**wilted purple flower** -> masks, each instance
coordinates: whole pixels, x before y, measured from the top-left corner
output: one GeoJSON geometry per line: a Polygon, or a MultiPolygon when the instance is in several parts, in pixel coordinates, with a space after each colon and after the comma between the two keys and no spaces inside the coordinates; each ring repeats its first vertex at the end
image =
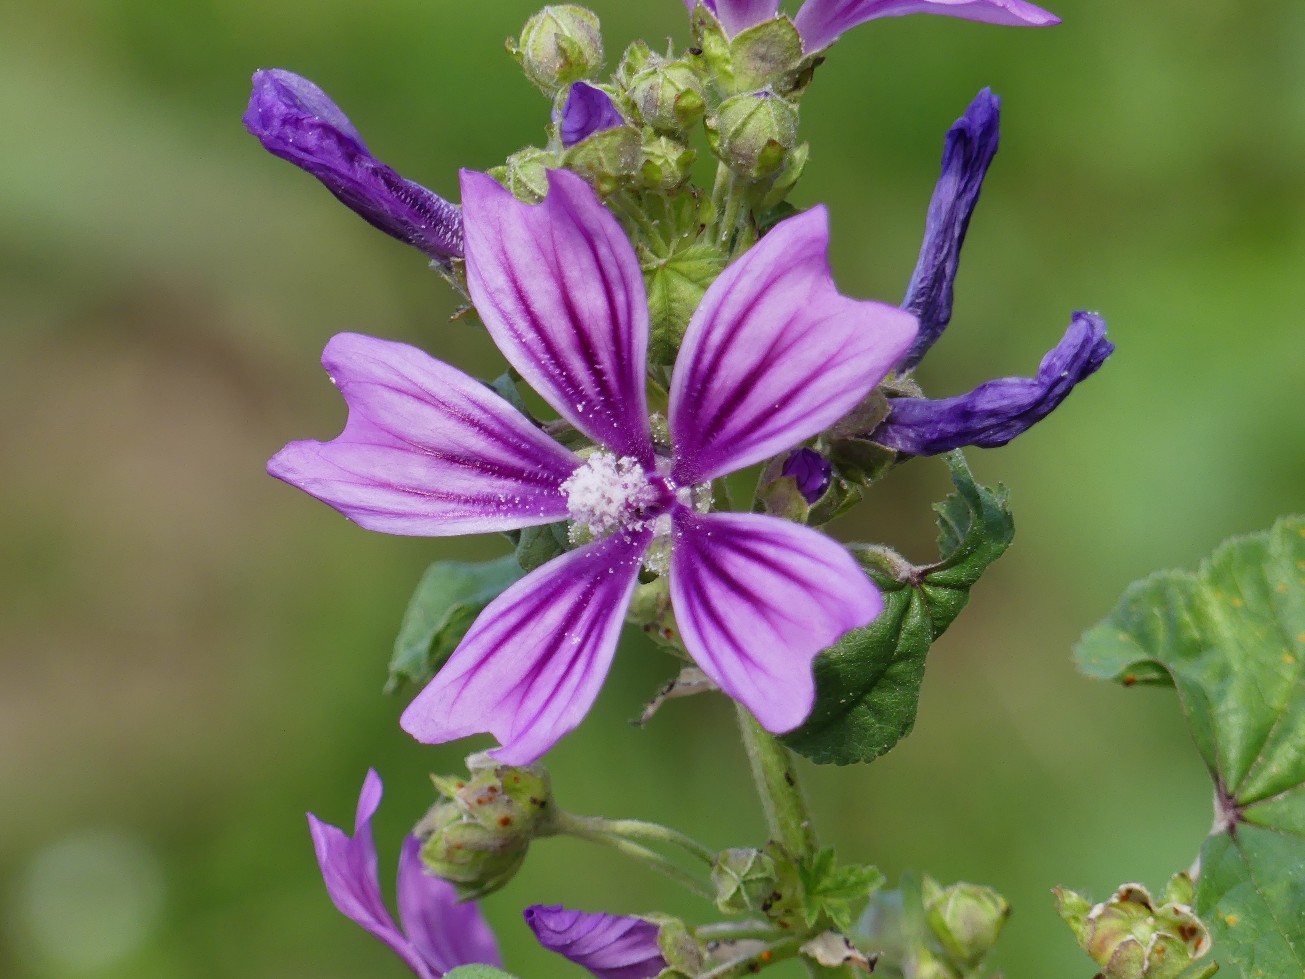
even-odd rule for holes
{"type": "Polygon", "coordinates": [[[495,939],[474,902],[459,903],[454,885],[425,873],[420,860],[420,842],[412,835],[405,839],[399,860],[397,882],[397,902],[401,927],[396,926],[382,898],[371,821],[382,797],[382,782],[374,770],[369,770],[360,793],[353,837],[309,814],[308,819],[316,854],[330,898],[338,910],[392,948],[420,979],[438,979],[458,966],[472,964],[502,965],[495,939]]]}
{"type": "Polygon", "coordinates": [[[813,504],[822,497],[830,485],[832,473],[832,464],[813,449],[802,447],[790,453],[782,468],[781,474],[793,478],[799,491],[809,504],[813,504]]]}
{"type": "MultiPolygon", "coordinates": [[[[1052,412],[1078,383],[1098,370],[1115,348],[1105,337],[1105,322],[1096,314],[1077,312],[1060,343],[1045,356],[1035,378],[1010,377],[990,381],[961,396],[939,400],[902,397],[889,399],[890,414],[868,437],[882,445],[911,455],[933,455],[966,446],[995,447],[1006,443],[1052,412]]],[[[912,369],[943,333],[952,315],[953,289],[961,248],[986,172],[998,148],[1000,99],[985,87],[947,133],[940,176],[930,203],[923,244],[903,305],[919,317],[920,331],[901,365],[904,370],[912,369]]]]}
{"type": "Polygon", "coordinates": [[[941,173],[929,206],[922,248],[902,306],[918,316],[920,327],[917,337],[901,366],[904,371],[913,368],[943,332],[951,318],[954,284],[961,248],[989,166],[997,151],[999,141],[1000,99],[985,87],[947,132],[942,159],[941,173]]]}
{"type": "MultiPolygon", "coordinates": [[[[920,13],[943,15],[1006,26],[1052,26],[1061,22],[1056,16],[1023,0],[806,0],[793,20],[802,37],[804,49],[810,53],[828,47],[844,32],[869,20],[920,13]]],[[[777,16],[780,0],[684,0],[691,13],[699,1],[716,15],[726,33],[731,36],[777,16]]]]}
{"type": "Polygon", "coordinates": [[[643,918],[568,910],[560,906],[534,905],[523,912],[526,921],[542,945],[586,969],[599,979],[649,979],[658,975],[667,965],[658,945],[658,925],[643,918]]]}
{"type": "Polygon", "coordinates": [[[269,152],[298,166],[317,178],[343,203],[380,230],[423,251],[432,258],[442,262],[462,254],[461,216],[458,207],[418,184],[405,179],[371,155],[356,128],[322,90],[311,82],[287,70],[269,69],[254,72],[251,99],[242,122],[269,152]]]}
{"type": "Polygon", "coordinates": [[[581,177],[551,170],[546,200],[526,206],[484,174],[463,172],[467,284],[483,323],[511,365],[571,425],[598,444],[584,459],[556,443],[481,383],[411,347],[346,333],[329,342],[322,361],[351,409],[344,432],[331,442],[292,442],[269,462],[269,471],[335,507],[364,527],[392,533],[438,536],[509,530],[568,519],[596,539],[539,567],[488,605],[445,665],[402,715],[402,727],[423,742],[438,743],[488,730],[501,741],[495,757],[509,765],[532,762],[581,721],[602,685],[641,566],[667,572],[681,638],[700,668],[772,732],[791,730],[805,719],[815,697],[810,662],[818,652],[879,614],[881,598],[844,548],[814,530],[766,515],[704,512],[710,481],[768,458],[820,432],[859,404],[901,357],[915,336],[915,319],[900,309],[840,296],[829,273],[827,214],[821,207],[783,221],[711,284],[687,328],[671,382],[668,423],[671,445],[659,451],[652,438],[645,397],[648,305],[639,261],[616,221],[581,177]]]}
{"type": "Polygon", "coordinates": [[[624,119],[608,94],[601,89],[581,81],[573,83],[570,87],[564,104],[560,112],[555,112],[555,120],[563,146],[568,148],[582,141],[595,133],[623,125],[624,119]]]}
{"type": "Polygon", "coordinates": [[[1075,385],[1098,370],[1115,348],[1105,337],[1105,322],[1094,313],[1076,312],[1064,337],[1042,360],[1036,378],[1012,377],[987,381],[965,395],[939,400],[920,398],[889,398],[890,414],[870,437],[882,445],[910,455],[934,455],[964,446],[994,447],[1003,445],[1045,417],[1065,399],[1075,385]]]}

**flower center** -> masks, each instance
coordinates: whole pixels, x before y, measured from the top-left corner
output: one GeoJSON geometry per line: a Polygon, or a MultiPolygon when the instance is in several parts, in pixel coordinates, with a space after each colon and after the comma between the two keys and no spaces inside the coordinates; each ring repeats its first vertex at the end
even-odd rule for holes
{"type": "Polygon", "coordinates": [[[596,539],[619,529],[641,530],[647,521],[655,519],[675,498],[664,477],[656,476],[651,479],[637,459],[628,456],[619,458],[609,452],[595,452],[562,483],[561,488],[566,497],[570,517],[576,526],[585,528],[596,539]]]}

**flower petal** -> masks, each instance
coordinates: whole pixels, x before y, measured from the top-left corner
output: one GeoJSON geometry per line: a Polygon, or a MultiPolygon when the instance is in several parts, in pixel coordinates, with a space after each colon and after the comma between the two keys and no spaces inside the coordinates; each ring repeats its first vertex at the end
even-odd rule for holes
{"type": "Polygon", "coordinates": [[[404,841],[400,857],[397,880],[397,899],[400,921],[407,936],[433,969],[440,973],[448,972],[461,965],[482,964],[501,966],[502,962],[495,938],[475,901],[460,902],[454,885],[426,872],[420,859],[421,841],[410,834],[404,841]]]}
{"type": "Polygon", "coordinates": [[[832,476],[832,464],[812,448],[802,447],[790,453],[782,466],[781,475],[793,478],[798,490],[809,505],[814,505],[826,492],[830,484],[832,476]]]}
{"type": "Polygon", "coordinates": [[[934,455],[964,446],[996,447],[1006,443],[1052,412],[1078,383],[1097,371],[1115,348],[1105,337],[1105,321],[1094,313],[1076,312],[1062,340],[1043,359],[1035,378],[1011,377],[988,381],[967,394],[947,399],[890,398],[890,413],[869,438],[897,451],[914,455],[934,455]]]}
{"type": "Polygon", "coordinates": [[[374,770],[369,772],[359,801],[355,835],[351,838],[338,828],[323,822],[310,813],[307,817],[318,861],[329,896],[337,909],[393,949],[421,979],[437,979],[416,949],[394,923],[383,901],[377,873],[377,859],[369,821],[380,799],[381,783],[374,770]]]}
{"type": "Polygon", "coordinates": [[[557,170],[549,172],[549,194],[538,206],[521,203],[487,175],[462,171],[468,286],[476,308],[502,353],[525,380],[577,429],[621,456],[631,456],[650,469],[654,457],[647,417],[644,374],[648,336],[647,297],[638,260],[619,224],[581,177],[557,170]]]}
{"type": "Polygon", "coordinates": [[[352,334],[339,334],[327,344],[322,363],[350,407],[349,419],[342,433],[331,442],[302,441],[289,444],[268,463],[268,472],[320,499],[367,529],[402,535],[441,536],[499,531],[542,524],[565,518],[568,507],[559,486],[580,463],[574,455],[551,440],[484,384],[408,345],[352,334]]]}
{"type": "Polygon", "coordinates": [[[595,699],[608,670],[651,531],[618,533],[553,559],[506,590],[485,608],[447,663],[402,714],[400,725],[420,742],[441,743],[475,733],[491,732],[503,745],[491,754],[504,764],[523,765],[535,761],[581,721],[595,699]]]}
{"type": "Polygon", "coordinates": [[[586,969],[599,979],[650,979],[660,973],[667,965],[658,945],[658,925],[639,917],[584,912],[566,909],[559,905],[533,905],[523,912],[526,921],[542,945],[586,969]]]}
{"type": "Polygon", "coordinates": [[[795,23],[803,38],[805,51],[812,52],[825,48],[847,30],[872,19],[921,13],[942,15],[1006,26],[1053,26],[1061,22],[1058,17],[1024,0],[807,0],[796,16],[795,23]]]}
{"type": "Polygon", "coordinates": [[[554,118],[563,146],[569,148],[598,132],[624,124],[624,119],[609,95],[601,89],[581,81],[572,84],[560,112],[555,111],[554,118]]]}
{"type": "Polygon", "coordinates": [[[675,455],[672,477],[680,486],[698,483],[753,464],[807,439],[838,420],[864,399],[907,350],[916,333],[915,317],[893,306],[841,296],[833,283],[828,266],[828,216],[823,206],[784,220],[731,266],[710,286],[688,326],[674,370],[670,398],[669,421],[675,455]]]}
{"type": "Polygon", "coordinates": [[[377,228],[441,261],[462,255],[461,216],[458,207],[412,181],[407,180],[371,155],[357,130],[318,86],[294,73],[279,69],[255,71],[251,98],[242,122],[268,151],[316,176],[339,200],[377,228]]]}
{"type": "Polygon", "coordinates": [[[686,646],[698,666],[728,695],[745,705],[768,731],[783,732],[799,726],[809,713],[815,698],[810,661],[849,630],[869,624],[883,608],[879,593],[848,552],[835,541],[811,529],[778,518],[753,514],[720,513],[701,515],[679,506],[675,511],[670,585],[673,609],[686,646]]]}
{"type": "MultiPolygon", "coordinates": [[[[776,18],[781,0],[702,0],[703,4],[715,14],[727,36],[732,37],[752,26],[776,18]]],[[[686,0],[686,5],[691,15],[696,5],[696,0],[686,0]]]]}
{"type": "Polygon", "coordinates": [[[989,166],[998,149],[1000,99],[985,87],[947,133],[942,159],[941,174],[929,206],[922,248],[902,306],[919,317],[920,332],[901,364],[904,371],[913,368],[942,334],[951,318],[954,284],[961,248],[989,166]]]}

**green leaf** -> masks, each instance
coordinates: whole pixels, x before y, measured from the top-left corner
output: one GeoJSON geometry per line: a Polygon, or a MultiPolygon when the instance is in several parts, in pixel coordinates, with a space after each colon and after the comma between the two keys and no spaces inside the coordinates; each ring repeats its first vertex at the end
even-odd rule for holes
{"type": "Polygon", "coordinates": [[[484,607],[505,589],[525,574],[513,554],[498,559],[477,563],[443,561],[432,563],[424,573],[410,601],[394,645],[386,691],[391,694],[407,682],[421,684],[430,679],[453,651],[484,607]]]}
{"type": "Polygon", "coordinates": [[[1082,671],[1124,683],[1166,681],[1174,685],[1198,748],[1216,784],[1216,825],[1203,846],[1195,907],[1210,926],[1217,952],[1238,965],[1246,977],[1305,975],[1305,678],[1305,517],[1282,518],[1270,531],[1225,542],[1195,573],[1164,572],[1130,586],[1109,618],[1087,632],[1074,653],[1082,671]]]}
{"type": "Polygon", "coordinates": [[[969,591],[989,565],[1003,553],[1013,537],[1014,527],[1004,487],[991,490],[977,484],[959,451],[946,455],[956,492],[935,507],[939,518],[939,561],[918,568],[886,548],[861,547],[858,556],[884,595],[885,611],[868,626],[850,633],[815,660],[817,702],[805,725],[782,739],[787,746],[818,763],[870,762],[887,751],[912,730],[927,653],[932,643],[944,632],[968,601],[969,591]]]}
{"type": "Polygon", "coordinates": [[[460,966],[445,974],[445,979],[517,979],[513,975],[500,969],[486,965],[477,964],[460,966]]]}
{"type": "Polygon", "coordinates": [[[715,247],[705,244],[689,244],[678,248],[665,258],[645,257],[644,271],[648,294],[650,321],[650,339],[649,356],[653,363],[668,364],[673,362],[689,320],[699,304],[707,288],[720,274],[726,263],[726,257],[715,247]]]}
{"type": "Polygon", "coordinates": [[[833,847],[824,847],[798,867],[804,896],[803,906],[807,925],[812,928],[824,913],[839,931],[848,932],[856,918],[865,908],[871,895],[883,885],[885,878],[876,867],[857,865],[837,866],[833,847]]]}
{"type": "Polygon", "coordinates": [[[566,520],[555,523],[522,529],[517,538],[514,558],[520,569],[527,573],[534,570],[568,550],[570,545],[566,520]]]}

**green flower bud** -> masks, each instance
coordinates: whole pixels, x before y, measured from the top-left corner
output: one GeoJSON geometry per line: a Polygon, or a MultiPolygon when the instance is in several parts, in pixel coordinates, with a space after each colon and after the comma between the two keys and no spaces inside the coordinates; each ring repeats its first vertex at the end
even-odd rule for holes
{"type": "Polygon", "coordinates": [[[656,135],[644,140],[642,151],[643,158],[639,171],[640,182],[646,189],[661,192],[669,192],[682,185],[688,178],[696,153],[670,137],[656,135]]]}
{"type": "MultiPolygon", "coordinates": [[[[1058,913],[1069,925],[1080,945],[1102,969],[1105,979],[1176,979],[1196,961],[1208,953],[1211,944],[1207,929],[1187,904],[1172,902],[1157,907],[1147,889],[1139,884],[1125,884],[1109,900],[1092,906],[1078,894],[1061,888],[1054,889],[1058,913]]],[[[1187,890],[1179,880],[1171,881],[1166,894],[1183,895],[1187,890]]]]}
{"type": "Polygon", "coordinates": [[[627,91],[644,122],[658,131],[673,134],[683,134],[702,120],[706,108],[701,80],[696,72],[684,62],[653,62],[633,76],[627,91]]]}
{"type": "Polygon", "coordinates": [[[911,979],[961,979],[960,974],[951,966],[927,948],[919,948],[911,955],[905,975],[911,979]]]}
{"type": "Polygon", "coordinates": [[[413,831],[423,842],[421,855],[424,866],[432,873],[455,884],[463,898],[478,898],[500,888],[511,879],[524,861],[531,839],[546,832],[551,820],[551,791],[547,772],[539,765],[521,768],[499,765],[485,754],[468,758],[471,777],[465,781],[439,776],[431,778],[444,798],[437,802],[413,831]]]}
{"type": "Polygon", "coordinates": [[[730,97],[722,103],[709,136],[714,152],[736,173],[748,179],[757,180],[775,173],[782,167],[796,140],[798,113],[796,107],[780,97],[764,91],[730,97]]]}
{"type": "Polygon", "coordinates": [[[563,165],[589,182],[601,196],[605,196],[612,193],[626,180],[636,174],[640,165],[642,140],[638,129],[627,125],[612,128],[595,133],[569,149],[563,159],[563,165]]]}
{"type": "Polygon", "coordinates": [[[966,971],[973,969],[994,945],[1011,911],[1009,903],[992,888],[961,882],[945,888],[926,875],[922,882],[922,895],[927,922],[947,954],[966,971]]]}
{"type": "Polygon", "coordinates": [[[716,902],[719,909],[725,914],[744,914],[769,911],[769,906],[776,900],[778,879],[774,860],[768,855],[756,849],[728,849],[719,854],[711,872],[712,880],[716,890],[716,902]]]}
{"type": "Polygon", "coordinates": [[[565,4],[547,6],[527,21],[516,44],[509,43],[509,50],[519,61],[526,76],[547,95],[552,96],[571,83],[593,76],[602,65],[604,57],[598,16],[591,11],[578,5],[565,4]]]}
{"type": "Polygon", "coordinates": [[[543,200],[548,191],[547,170],[559,166],[556,156],[548,151],[533,147],[527,147],[509,157],[504,167],[491,171],[492,175],[519,200],[533,205],[543,200]]]}

